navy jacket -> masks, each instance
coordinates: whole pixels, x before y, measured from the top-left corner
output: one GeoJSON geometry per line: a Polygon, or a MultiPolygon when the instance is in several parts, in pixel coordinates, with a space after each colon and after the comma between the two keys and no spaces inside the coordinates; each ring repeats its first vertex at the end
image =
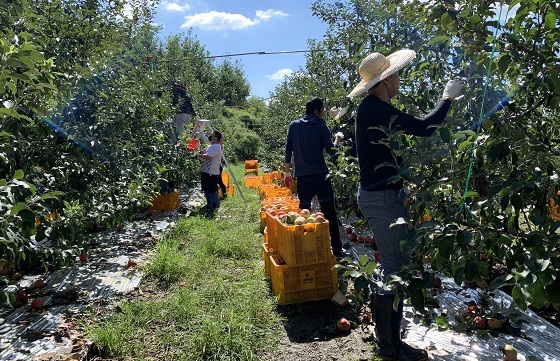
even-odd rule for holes
{"type": "Polygon", "coordinates": [[[289,126],[286,139],[285,154],[285,163],[292,163],[292,154],[294,159],[293,165],[294,171],[294,176],[307,176],[325,174],[329,172],[324,156],[324,151],[331,155],[337,154],[332,140],[332,134],[326,124],[325,120],[314,115],[307,114],[302,118],[291,122],[289,126]]]}

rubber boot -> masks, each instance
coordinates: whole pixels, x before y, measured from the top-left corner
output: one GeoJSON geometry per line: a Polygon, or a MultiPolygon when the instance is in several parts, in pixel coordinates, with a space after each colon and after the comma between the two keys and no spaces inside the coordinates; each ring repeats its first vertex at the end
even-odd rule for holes
{"type": "Polygon", "coordinates": [[[416,349],[408,345],[401,340],[401,324],[403,316],[403,305],[402,301],[399,302],[397,310],[393,309],[394,296],[390,295],[374,295],[374,309],[375,327],[378,343],[378,351],[383,360],[402,361],[423,361],[428,359],[428,353],[424,350],[416,349]]]}

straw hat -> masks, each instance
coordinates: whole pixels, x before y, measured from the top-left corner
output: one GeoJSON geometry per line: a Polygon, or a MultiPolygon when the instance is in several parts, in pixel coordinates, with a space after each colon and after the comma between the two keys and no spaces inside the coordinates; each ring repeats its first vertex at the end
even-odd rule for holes
{"type": "Polygon", "coordinates": [[[368,55],[365,59],[363,59],[359,67],[359,73],[362,79],[358,85],[346,96],[349,97],[355,97],[364,93],[377,83],[397,72],[413,60],[416,54],[413,50],[404,49],[397,51],[386,57],[381,54],[376,52],[368,55]]]}
{"type": "Polygon", "coordinates": [[[337,120],[344,116],[346,114],[348,107],[339,108],[335,107],[332,107],[329,111],[329,116],[337,120]]]}

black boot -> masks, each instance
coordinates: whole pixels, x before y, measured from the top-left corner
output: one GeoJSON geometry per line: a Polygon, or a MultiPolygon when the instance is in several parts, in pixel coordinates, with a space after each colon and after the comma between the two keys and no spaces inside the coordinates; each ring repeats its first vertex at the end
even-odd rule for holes
{"type": "Polygon", "coordinates": [[[374,295],[374,311],[375,327],[378,343],[378,347],[379,353],[383,360],[404,361],[423,361],[428,359],[427,351],[414,348],[401,341],[401,323],[403,316],[403,304],[401,300],[398,305],[397,311],[393,309],[394,296],[388,295],[374,295]]]}

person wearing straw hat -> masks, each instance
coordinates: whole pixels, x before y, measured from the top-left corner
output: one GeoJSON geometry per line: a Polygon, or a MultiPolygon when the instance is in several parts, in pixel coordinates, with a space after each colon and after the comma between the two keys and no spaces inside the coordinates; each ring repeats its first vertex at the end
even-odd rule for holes
{"type": "MultiPolygon", "coordinates": [[[[399,71],[412,61],[416,54],[413,50],[398,50],[387,57],[375,51],[364,58],[359,67],[361,81],[347,96],[353,98],[366,94],[357,108],[355,130],[358,161],[360,169],[360,182],[357,197],[359,207],[375,237],[381,261],[381,280],[386,284],[390,275],[399,271],[410,262],[409,256],[400,251],[400,242],[408,230],[407,224],[394,224],[397,219],[409,220],[409,213],[403,181],[399,174],[399,169],[402,165],[402,160],[399,155],[395,154],[386,141],[390,136],[381,129],[388,129],[392,132],[401,131],[408,135],[429,136],[433,134],[437,125],[442,124],[454,99],[460,94],[464,84],[460,79],[451,80],[446,84],[441,100],[433,111],[423,118],[418,118],[400,111],[389,103],[399,92],[400,78],[399,71]]],[[[401,340],[401,324],[403,316],[403,303],[401,299],[394,309],[395,290],[379,290],[372,298],[379,354],[386,360],[419,361],[428,359],[427,351],[410,347],[401,340]]]]}
{"type": "Polygon", "coordinates": [[[300,202],[298,206],[302,209],[311,209],[312,198],[316,195],[319,201],[321,210],[328,221],[332,253],[337,257],[342,257],[343,253],[337,216],[335,206],[334,192],[330,181],[327,176],[329,172],[324,156],[324,150],[331,156],[336,154],[335,148],[343,138],[343,134],[338,131],[333,142],[331,132],[324,119],[324,104],[322,99],[315,97],[306,102],[306,112],[305,116],[290,123],[286,137],[285,152],[285,165],[284,180],[285,186],[289,188],[292,181],[291,171],[292,165],[292,155],[294,162],[294,174],[297,178],[297,191],[300,202]]]}

